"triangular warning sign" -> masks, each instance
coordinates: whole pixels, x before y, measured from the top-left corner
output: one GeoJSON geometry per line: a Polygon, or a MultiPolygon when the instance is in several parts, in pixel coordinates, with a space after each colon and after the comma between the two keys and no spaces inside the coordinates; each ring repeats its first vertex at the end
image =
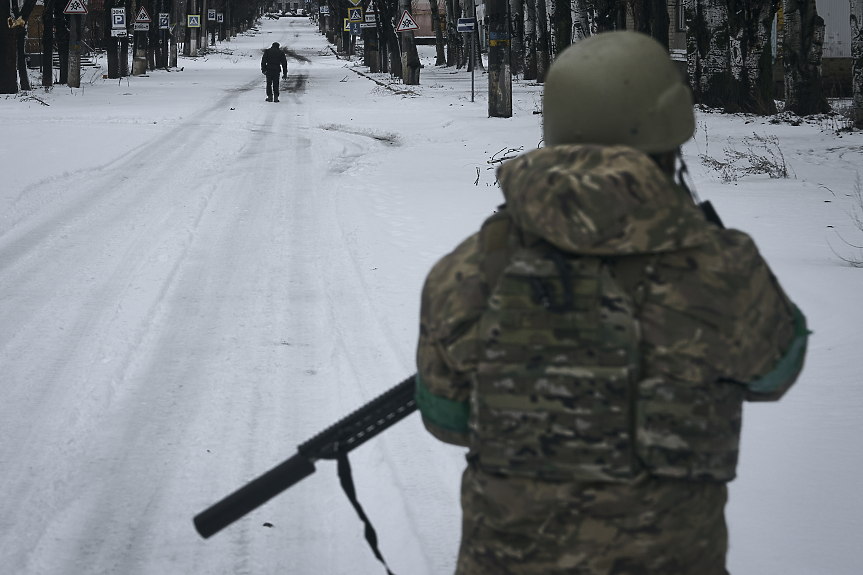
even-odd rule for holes
{"type": "Polygon", "coordinates": [[[141,7],[136,17],[135,22],[140,23],[148,23],[152,21],[149,15],[144,6],[141,7]]]}
{"type": "Polygon", "coordinates": [[[395,32],[402,32],[416,30],[420,27],[408,12],[407,10],[404,10],[398,25],[395,32]]]}
{"type": "Polygon", "coordinates": [[[87,14],[87,9],[82,0],[69,0],[63,12],[65,14],[87,14]]]}
{"type": "Polygon", "coordinates": [[[366,8],[366,13],[372,13],[377,12],[377,8],[376,8],[374,0],[371,0],[366,8]]]}

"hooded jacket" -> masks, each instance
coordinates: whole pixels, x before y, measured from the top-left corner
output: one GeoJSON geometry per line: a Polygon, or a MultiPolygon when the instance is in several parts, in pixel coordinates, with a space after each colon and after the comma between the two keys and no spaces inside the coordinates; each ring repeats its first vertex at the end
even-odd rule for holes
{"type": "MultiPolygon", "coordinates": [[[[479,230],[433,267],[423,289],[418,353],[417,402],[427,429],[442,441],[469,446],[481,469],[489,437],[476,418],[486,405],[478,386],[483,373],[503,373],[521,360],[518,351],[500,344],[499,334],[488,334],[489,317],[497,312],[501,279],[514,275],[543,275],[543,264],[527,265],[531,254],[560,253],[570,270],[593,261],[607,273],[632,307],[637,336],[637,375],[615,408],[628,410],[615,437],[592,439],[633,451],[628,465],[602,477],[575,473],[574,479],[626,480],[645,470],[656,476],[724,482],[734,478],[737,461],[743,401],[777,400],[792,385],[802,367],[807,334],[804,317],[788,299],[747,234],[710,224],[685,190],[676,185],[648,156],[631,148],[567,144],[536,150],[504,164],[497,175],[507,203],[479,230]]],[[[539,375],[530,380],[536,389],[521,390],[520,401],[563,401],[550,392],[558,373],[580,373],[580,363],[534,341],[525,340],[522,350],[535,349],[524,369],[539,375]]],[[[552,450],[567,438],[581,437],[579,428],[553,430],[551,425],[540,443],[552,450]]],[[[511,387],[511,379],[500,377],[480,389],[511,387]]],[[[519,474],[515,463],[510,470],[486,461],[487,471],[519,474]]],[[[601,421],[605,403],[599,402],[593,421],[601,421]]],[[[502,434],[514,427],[501,424],[502,434]]],[[[578,276],[573,291],[579,292],[578,276]]]]}
{"type": "Polygon", "coordinates": [[[287,65],[287,61],[285,53],[278,47],[270,47],[264,51],[261,62],[261,67],[262,73],[276,75],[280,74],[279,73],[281,69],[286,76],[288,70],[287,65]]]}

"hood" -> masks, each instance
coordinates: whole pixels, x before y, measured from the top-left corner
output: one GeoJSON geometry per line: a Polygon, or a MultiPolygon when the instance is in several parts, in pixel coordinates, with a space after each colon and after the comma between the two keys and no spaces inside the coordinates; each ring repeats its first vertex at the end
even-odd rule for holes
{"type": "Polygon", "coordinates": [[[564,251],[592,255],[620,255],[672,251],[695,246],[705,242],[710,229],[701,211],[687,194],[644,153],[624,146],[560,145],[535,150],[510,161],[499,169],[498,178],[512,218],[520,228],[540,237],[564,251]]]}

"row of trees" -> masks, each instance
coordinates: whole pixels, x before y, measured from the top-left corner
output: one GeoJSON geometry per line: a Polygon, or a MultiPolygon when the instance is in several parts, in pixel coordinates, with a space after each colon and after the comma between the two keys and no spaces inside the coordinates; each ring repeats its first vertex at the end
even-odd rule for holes
{"type": "MultiPolygon", "coordinates": [[[[485,40],[475,51],[491,50],[495,65],[489,75],[506,85],[510,72],[541,83],[556,54],[578,39],[605,31],[629,28],[649,34],[665,46],[669,46],[669,2],[683,2],[689,79],[696,102],[733,112],[776,113],[775,98],[785,97],[785,109],[804,116],[829,111],[821,80],[821,49],[824,39],[824,20],[817,14],[816,0],[485,0],[485,40]],[[782,60],[785,94],[774,94],[772,24],[781,5],[785,22],[777,54],[782,60]],[[498,53],[508,54],[501,63],[498,53]]],[[[155,25],[135,38],[138,71],[175,65],[178,43],[187,55],[194,55],[201,41],[195,28],[186,28],[186,14],[206,14],[207,4],[225,13],[228,29],[248,26],[261,12],[261,0],[105,0],[105,31],[110,30],[110,7],[125,6],[130,21],[141,4],[154,16],[159,12],[171,12],[172,32],[161,36],[155,25]]],[[[380,16],[375,29],[364,32],[367,60],[373,70],[388,71],[408,84],[419,84],[420,65],[413,33],[395,33],[396,22],[404,10],[412,12],[410,0],[375,0],[380,16]]],[[[23,88],[28,88],[23,53],[26,25],[36,0],[0,0],[0,93],[13,93],[17,90],[16,69],[23,88]]],[[[437,65],[469,67],[470,41],[478,36],[456,32],[456,19],[476,16],[475,0],[431,0],[431,12],[436,37],[437,65]]],[[[61,83],[64,42],[68,37],[68,23],[62,12],[65,0],[45,0],[43,45],[44,55],[43,85],[51,85],[50,54],[55,40],[61,54],[61,83]]],[[[863,0],[847,0],[851,3],[852,54],[855,123],[863,129],[863,0]]],[[[353,41],[340,25],[351,4],[346,0],[321,0],[329,9],[329,17],[321,18],[321,28],[340,49],[349,49],[353,41]]],[[[105,37],[109,58],[109,78],[126,74],[128,40],[105,37]]]]}
{"type": "MultiPolygon", "coordinates": [[[[507,39],[508,68],[525,79],[543,82],[547,69],[557,53],[579,39],[609,30],[632,29],[648,34],[668,48],[670,31],[669,2],[674,10],[681,7],[686,30],[686,50],[689,79],[696,102],[728,111],[767,114],[776,113],[775,99],[784,99],[786,110],[802,116],[830,111],[821,78],[821,52],[824,39],[824,20],[817,14],[816,0],[507,0],[503,10],[494,9],[499,0],[485,0],[487,32],[495,27],[494,19],[503,14],[507,39]],[[781,59],[785,94],[774,94],[774,56],[781,59]],[[772,31],[774,20],[781,7],[785,22],[778,39],[777,54],[773,54],[772,31]]],[[[436,64],[459,67],[469,65],[470,35],[456,33],[457,18],[475,16],[474,0],[441,0],[442,7],[432,0],[431,8],[437,48],[436,64]]],[[[849,0],[851,5],[852,54],[855,124],[863,129],[863,0],[849,0]]],[[[405,36],[393,33],[393,24],[406,0],[378,0],[384,22],[378,33],[394,54],[404,53],[405,36]]],[[[405,77],[405,83],[418,82],[418,73],[410,82],[397,61],[389,68],[395,76],[405,77]]],[[[487,41],[480,49],[491,50],[497,43],[492,32],[485,34],[487,41]]],[[[336,13],[343,14],[348,2],[341,0],[336,13]]]]}
{"type": "MultiPolygon", "coordinates": [[[[157,68],[175,67],[179,49],[185,56],[194,56],[218,40],[228,40],[239,31],[244,31],[261,13],[261,0],[105,0],[100,9],[88,13],[89,34],[84,40],[94,46],[99,45],[106,48],[109,78],[117,78],[129,75],[130,48],[134,54],[131,73],[138,75],[157,68]],[[112,8],[125,8],[128,36],[121,37],[112,36],[112,8]],[[135,18],[142,5],[153,20],[147,32],[131,32],[135,18]],[[213,8],[224,15],[224,24],[207,26],[206,11],[213,8]],[[202,27],[198,29],[186,26],[188,14],[201,14],[202,27]],[[158,13],[170,13],[169,30],[159,30],[158,13]],[[209,32],[209,39],[203,36],[209,32]]],[[[55,51],[59,58],[59,67],[56,83],[67,84],[70,32],[74,32],[74,23],[63,12],[68,0],[45,0],[38,21],[38,30],[29,30],[32,15],[36,6],[36,0],[25,0],[19,6],[19,0],[0,0],[0,93],[9,94],[31,89],[25,59],[25,48],[28,37],[41,43],[41,85],[48,87],[55,83],[52,60],[55,51]]]]}

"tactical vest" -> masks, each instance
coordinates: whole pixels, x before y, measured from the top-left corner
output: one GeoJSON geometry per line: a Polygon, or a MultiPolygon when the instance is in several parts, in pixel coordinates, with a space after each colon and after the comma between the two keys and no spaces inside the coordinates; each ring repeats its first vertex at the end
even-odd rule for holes
{"type": "Polygon", "coordinates": [[[531,247],[513,247],[508,218],[502,218],[484,230],[485,259],[498,269],[485,269],[491,291],[487,308],[480,318],[478,335],[479,359],[472,388],[470,426],[472,452],[478,456],[479,465],[488,472],[548,479],[591,481],[626,481],[635,475],[639,467],[634,445],[635,387],[638,377],[640,333],[632,298],[623,290],[601,258],[569,255],[541,241],[531,247]],[[508,248],[501,245],[504,234],[510,238],[508,248]]]}

